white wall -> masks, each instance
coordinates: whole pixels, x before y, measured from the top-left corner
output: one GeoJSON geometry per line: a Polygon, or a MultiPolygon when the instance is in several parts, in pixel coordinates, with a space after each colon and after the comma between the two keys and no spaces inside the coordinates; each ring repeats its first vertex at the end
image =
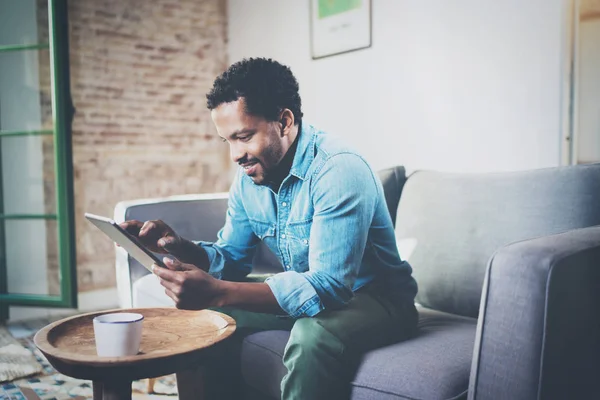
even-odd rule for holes
{"type": "Polygon", "coordinates": [[[579,26],[579,35],[578,86],[577,90],[578,96],[577,152],[577,159],[578,163],[600,162],[600,19],[582,21],[579,26]]]}
{"type": "Polygon", "coordinates": [[[330,132],[345,136],[358,147],[376,169],[403,163],[410,169],[423,168],[458,171],[514,170],[558,165],[560,161],[561,93],[563,27],[563,0],[505,0],[501,1],[459,0],[455,1],[373,0],[372,48],[318,60],[311,60],[309,36],[309,0],[228,0],[230,63],[251,55],[271,57],[290,66],[299,80],[306,120],[330,132]]]}

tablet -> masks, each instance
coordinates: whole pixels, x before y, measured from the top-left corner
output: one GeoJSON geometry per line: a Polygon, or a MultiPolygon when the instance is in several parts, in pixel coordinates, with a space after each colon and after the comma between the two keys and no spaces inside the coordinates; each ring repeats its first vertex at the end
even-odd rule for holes
{"type": "Polygon", "coordinates": [[[124,249],[133,257],[145,267],[152,272],[152,265],[156,264],[161,267],[166,268],[163,262],[149,250],[135,237],[131,235],[119,226],[116,222],[111,219],[88,213],[85,213],[85,217],[108,236],[110,238],[124,249]]]}

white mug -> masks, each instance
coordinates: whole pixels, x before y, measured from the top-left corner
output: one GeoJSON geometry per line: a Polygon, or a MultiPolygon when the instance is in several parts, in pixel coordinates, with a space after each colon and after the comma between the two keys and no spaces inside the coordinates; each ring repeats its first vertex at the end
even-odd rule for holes
{"type": "Polygon", "coordinates": [[[108,357],[112,357],[136,355],[139,351],[142,334],[143,315],[138,313],[125,313],[110,313],[97,316],[93,319],[93,323],[96,347],[98,356],[108,357]]]}

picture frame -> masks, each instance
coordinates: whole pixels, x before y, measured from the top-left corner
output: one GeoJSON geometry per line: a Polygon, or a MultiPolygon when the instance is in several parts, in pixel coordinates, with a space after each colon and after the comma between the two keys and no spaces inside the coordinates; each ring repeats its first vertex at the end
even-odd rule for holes
{"type": "Polygon", "coordinates": [[[372,46],[372,0],[310,0],[310,30],[311,56],[314,60],[368,48],[372,46]]]}

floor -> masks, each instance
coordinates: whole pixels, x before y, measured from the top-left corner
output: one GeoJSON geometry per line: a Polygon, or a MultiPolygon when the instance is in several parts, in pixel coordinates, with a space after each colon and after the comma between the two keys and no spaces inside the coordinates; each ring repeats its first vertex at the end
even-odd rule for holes
{"type": "MultiPolygon", "coordinates": [[[[8,323],[6,327],[14,338],[21,341],[24,345],[32,350],[46,371],[44,375],[25,378],[10,383],[0,384],[0,400],[28,399],[54,400],[71,399],[75,400],[92,398],[92,391],[91,382],[67,377],[56,372],[45,360],[40,359],[41,355],[30,340],[38,330],[55,321],[66,317],[62,316],[35,319],[8,323]]],[[[172,400],[177,399],[175,379],[173,375],[159,378],[155,381],[155,393],[147,394],[148,380],[135,381],[132,386],[133,392],[132,396],[134,400],[150,399],[163,400],[172,400]]]]}
{"type": "Polygon", "coordinates": [[[42,318],[24,321],[20,321],[8,323],[7,328],[13,337],[18,339],[34,335],[38,330],[51,323],[57,320],[64,318],[64,316],[59,316],[55,318],[42,318]]]}

